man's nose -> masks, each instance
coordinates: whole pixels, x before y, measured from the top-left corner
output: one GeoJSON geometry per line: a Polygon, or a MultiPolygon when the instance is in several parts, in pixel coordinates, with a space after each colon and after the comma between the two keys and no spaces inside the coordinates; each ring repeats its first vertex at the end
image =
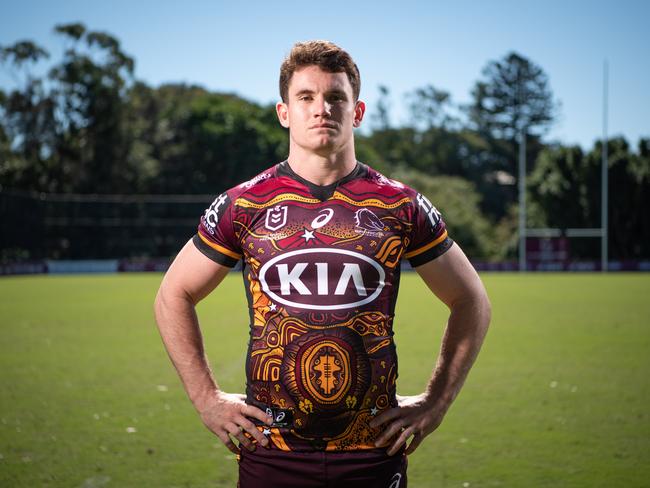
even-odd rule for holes
{"type": "Polygon", "coordinates": [[[316,97],[314,105],[314,116],[331,116],[331,105],[324,97],[320,97],[316,97]]]}

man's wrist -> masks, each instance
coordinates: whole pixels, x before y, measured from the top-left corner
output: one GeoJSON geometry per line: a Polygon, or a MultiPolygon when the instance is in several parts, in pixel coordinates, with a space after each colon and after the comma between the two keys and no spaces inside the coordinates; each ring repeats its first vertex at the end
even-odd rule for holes
{"type": "Polygon", "coordinates": [[[220,391],[217,386],[213,386],[213,387],[203,390],[194,395],[191,395],[190,398],[195,408],[199,412],[203,412],[211,406],[217,401],[220,391]]]}
{"type": "Polygon", "coordinates": [[[424,395],[424,401],[430,410],[444,415],[450,407],[455,396],[445,391],[441,388],[431,387],[433,388],[428,388],[424,395]]]}

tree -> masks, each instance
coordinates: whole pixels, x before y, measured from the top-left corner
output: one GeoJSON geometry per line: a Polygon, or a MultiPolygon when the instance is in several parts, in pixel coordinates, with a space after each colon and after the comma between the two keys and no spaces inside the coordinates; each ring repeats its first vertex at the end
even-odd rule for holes
{"type": "MultiPolygon", "coordinates": [[[[648,258],[650,254],[650,221],[646,212],[650,205],[650,159],[648,155],[650,140],[642,139],[639,143],[639,153],[631,152],[628,142],[622,136],[608,140],[609,184],[609,193],[608,218],[610,258],[617,259],[635,259],[648,258]]],[[[588,155],[592,166],[598,165],[600,160],[602,141],[598,141],[588,155]]]]}
{"type": "Polygon", "coordinates": [[[500,203],[489,211],[498,219],[505,217],[508,213],[507,209],[516,201],[516,185],[503,185],[502,182],[511,178],[516,181],[519,143],[522,135],[526,138],[526,161],[535,161],[542,148],[541,138],[549,129],[559,108],[559,103],[554,101],[547,76],[543,69],[518,53],[512,52],[499,61],[490,61],[482,71],[483,79],[477,81],[472,91],[473,102],[465,108],[469,117],[470,127],[475,130],[489,143],[491,155],[484,169],[486,180],[486,190],[500,197],[492,201],[500,203]]]}
{"type": "Polygon", "coordinates": [[[384,85],[379,85],[378,90],[379,88],[380,96],[376,105],[376,113],[372,114],[373,128],[379,130],[387,130],[391,127],[390,116],[390,89],[384,85]]]}
{"type": "Polygon", "coordinates": [[[119,41],[108,33],[87,31],[82,24],[56,25],[55,31],[66,38],[70,46],[65,52],[62,62],[51,69],[49,77],[54,85],[53,92],[61,118],[57,152],[60,158],[61,178],[59,190],[83,192],[114,193],[125,193],[131,191],[133,180],[137,179],[138,168],[127,165],[131,139],[125,125],[125,95],[133,76],[134,60],[121,50],[119,41]]]}
{"type": "Polygon", "coordinates": [[[600,196],[600,162],[591,158],[587,158],[579,146],[569,146],[553,145],[541,151],[534,169],[529,176],[527,182],[531,211],[542,216],[538,225],[563,228],[592,227],[600,227],[600,208],[598,204],[600,196]]]}
{"type": "Polygon", "coordinates": [[[278,122],[274,105],[261,106],[243,99],[235,95],[214,93],[197,98],[192,104],[191,109],[180,134],[187,143],[186,161],[191,164],[191,168],[178,167],[161,176],[168,181],[182,182],[184,192],[209,193],[217,193],[248,179],[286,157],[288,152],[288,136],[278,122]]]}
{"type": "MultiPolygon", "coordinates": [[[[596,228],[601,226],[601,186],[602,142],[598,141],[586,155],[579,147],[550,146],[541,152],[535,167],[527,182],[531,214],[537,217],[536,225],[564,228],[596,228]]],[[[609,203],[608,207],[610,259],[637,259],[650,257],[650,223],[642,209],[650,207],[650,159],[648,155],[648,139],[640,140],[638,154],[631,152],[628,143],[622,138],[614,138],[608,141],[609,163],[609,203]]],[[[598,259],[600,250],[599,243],[595,239],[572,242],[572,250],[583,257],[598,259]]]]}
{"type": "Polygon", "coordinates": [[[34,65],[48,58],[49,54],[45,49],[30,41],[20,41],[10,46],[0,48],[0,62],[13,66],[14,72],[23,75],[17,87],[8,93],[0,92],[0,112],[2,122],[0,132],[0,148],[2,159],[0,165],[0,182],[10,186],[26,187],[41,186],[46,180],[49,172],[48,159],[53,150],[55,135],[55,107],[52,99],[45,89],[43,81],[33,76],[30,70],[34,65]]]}
{"type": "Polygon", "coordinates": [[[484,79],[477,82],[472,92],[473,102],[468,108],[470,121],[479,132],[488,133],[492,138],[513,141],[523,132],[540,136],[545,134],[555,119],[558,105],[553,99],[547,76],[543,69],[519,54],[512,52],[499,61],[490,61],[482,72],[484,79]]]}
{"type": "Polygon", "coordinates": [[[156,88],[151,87],[142,82],[136,82],[129,90],[127,97],[127,128],[134,138],[128,156],[130,167],[139,168],[136,190],[143,193],[183,193],[191,191],[189,187],[185,188],[186,178],[184,174],[191,175],[193,171],[193,163],[188,154],[189,150],[186,131],[187,121],[191,113],[193,104],[197,99],[209,95],[206,90],[196,85],[174,84],[166,84],[156,88]]]}
{"type": "Polygon", "coordinates": [[[458,120],[449,113],[449,110],[452,106],[451,98],[449,93],[443,90],[439,90],[432,85],[426,85],[407,95],[407,99],[409,102],[409,109],[411,113],[411,119],[413,126],[427,130],[434,128],[449,129],[456,125],[458,120]]]}
{"type": "Polygon", "coordinates": [[[467,254],[473,259],[489,257],[493,252],[491,248],[492,242],[489,236],[491,232],[489,224],[479,209],[480,197],[472,183],[461,178],[449,176],[432,177],[412,169],[403,166],[390,173],[391,177],[416,189],[428,198],[439,209],[448,228],[449,235],[460,243],[467,254]]]}

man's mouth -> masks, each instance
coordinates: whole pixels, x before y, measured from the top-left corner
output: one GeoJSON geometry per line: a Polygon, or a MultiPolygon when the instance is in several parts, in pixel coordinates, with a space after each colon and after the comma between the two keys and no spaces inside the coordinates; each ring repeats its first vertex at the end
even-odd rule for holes
{"type": "Polygon", "coordinates": [[[321,124],[316,124],[310,127],[312,129],[324,129],[322,128],[329,129],[336,129],[336,127],[334,124],[328,123],[319,123],[321,124]]]}

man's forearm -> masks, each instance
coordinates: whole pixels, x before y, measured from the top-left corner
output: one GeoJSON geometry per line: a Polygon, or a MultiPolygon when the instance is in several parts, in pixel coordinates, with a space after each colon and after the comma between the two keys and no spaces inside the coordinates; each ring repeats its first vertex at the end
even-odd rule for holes
{"type": "Polygon", "coordinates": [[[409,437],[414,436],[404,453],[411,454],[419,446],[423,439],[439,426],[453,401],[458,394],[479,351],[488,327],[490,316],[489,302],[485,294],[481,291],[464,300],[454,301],[451,306],[451,312],[443,339],[439,357],[435,369],[424,393],[413,396],[398,396],[399,407],[386,410],[370,422],[371,427],[385,426],[375,442],[376,447],[388,447],[388,455],[394,455],[406,442],[409,437]]]}
{"type": "Polygon", "coordinates": [[[201,410],[207,400],[218,390],[218,386],[210,368],[205,352],[202,337],[194,304],[189,297],[176,296],[161,289],[156,299],[155,310],[157,325],[168,354],[178,373],[190,399],[197,409],[201,410]]]}
{"type": "Polygon", "coordinates": [[[434,408],[444,415],[458,394],[479,352],[488,328],[491,312],[489,302],[486,295],[480,295],[471,299],[460,301],[452,306],[449,318],[442,342],[439,357],[426,391],[427,402],[434,408]]]}
{"type": "Polygon", "coordinates": [[[270,425],[273,419],[260,409],[246,404],[244,395],[224,392],[220,390],[212,374],[206,355],[196,312],[195,305],[219,285],[231,269],[208,260],[191,241],[187,242],[170,267],[161,284],[155,303],[155,318],[164,344],[190,399],[197,410],[204,425],[217,436],[232,453],[237,454],[241,451],[235,442],[247,449],[255,449],[254,441],[264,446],[268,445],[268,439],[251,419],[270,425]]]}

